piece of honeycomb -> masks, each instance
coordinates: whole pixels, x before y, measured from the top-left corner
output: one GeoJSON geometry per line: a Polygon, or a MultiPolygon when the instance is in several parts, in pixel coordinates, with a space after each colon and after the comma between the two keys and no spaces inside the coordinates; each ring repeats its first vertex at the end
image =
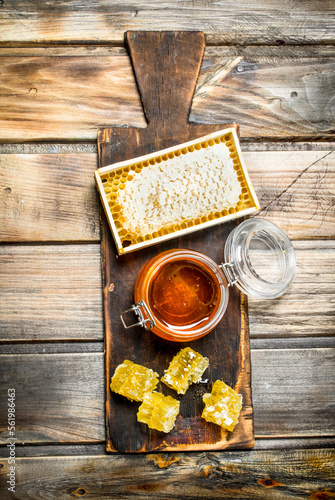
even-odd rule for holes
{"type": "Polygon", "coordinates": [[[127,360],[125,360],[122,364],[118,365],[111,380],[110,388],[114,392],[126,397],[131,401],[142,401],[146,393],[154,391],[158,383],[158,374],[151,369],[145,367],[127,360]]]}
{"type": "Polygon", "coordinates": [[[179,413],[180,403],[170,396],[165,396],[161,393],[156,392],[146,393],[143,399],[143,402],[139,408],[137,415],[137,420],[148,425],[149,428],[167,433],[171,431],[175,424],[175,421],[179,413]]]}
{"type": "Polygon", "coordinates": [[[197,226],[254,207],[258,203],[255,195],[250,192],[250,184],[245,175],[237,149],[233,133],[229,132],[221,136],[199,142],[161,155],[99,174],[108,203],[108,207],[122,245],[125,247],[152,240],[158,237],[197,226]]]}
{"type": "Polygon", "coordinates": [[[214,384],[211,393],[204,394],[203,399],[205,406],[201,416],[209,422],[212,422],[232,432],[238,422],[242,406],[242,396],[233,389],[218,379],[214,384]]]}
{"type": "Polygon", "coordinates": [[[208,358],[204,357],[200,354],[189,347],[182,349],[172,360],[168,368],[161,379],[161,381],[169,387],[175,390],[179,394],[185,394],[189,386],[193,383],[198,383],[209,364],[208,358]]]}

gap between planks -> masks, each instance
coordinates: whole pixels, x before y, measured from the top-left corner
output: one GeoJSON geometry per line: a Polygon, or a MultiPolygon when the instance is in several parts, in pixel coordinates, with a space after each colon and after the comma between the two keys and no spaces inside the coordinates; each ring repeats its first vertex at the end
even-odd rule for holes
{"type": "MultiPolygon", "coordinates": [[[[24,340],[20,341],[0,341],[0,355],[37,354],[64,354],[87,353],[104,353],[104,344],[103,340],[94,342],[90,341],[80,340],[75,341],[67,340],[62,341],[58,340],[44,340],[42,339],[28,342],[24,340]]],[[[278,338],[251,338],[250,343],[251,351],[257,350],[280,349],[304,349],[327,348],[335,348],[335,336],[326,337],[278,338]]]]}

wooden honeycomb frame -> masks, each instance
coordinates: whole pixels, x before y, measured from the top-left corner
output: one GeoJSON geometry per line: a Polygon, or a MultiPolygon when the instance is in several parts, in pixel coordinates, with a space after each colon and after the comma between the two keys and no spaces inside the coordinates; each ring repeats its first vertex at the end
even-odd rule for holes
{"type": "Polygon", "coordinates": [[[253,188],[243,160],[238,138],[235,129],[227,128],[192,141],[136,158],[106,166],[95,171],[95,180],[109,225],[119,254],[127,253],[208,227],[225,222],[234,218],[252,214],[260,208],[258,200],[253,188]],[[160,230],[144,236],[140,236],[135,239],[133,235],[129,234],[123,226],[122,208],[118,203],[118,198],[117,194],[120,189],[124,189],[126,182],[131,181],[133,177],[132,172],[139,172],[148,165],[154,165],[184,154],[190,154],[194,151],[211,146],[222,141],[229,149],[231,158],[241,186],[241,193],[239,201],[235,207],[225,208],[221,211],[210,212],[208,215],[185,221],[180,224],[173,223],[163,226],[160,230]]]}

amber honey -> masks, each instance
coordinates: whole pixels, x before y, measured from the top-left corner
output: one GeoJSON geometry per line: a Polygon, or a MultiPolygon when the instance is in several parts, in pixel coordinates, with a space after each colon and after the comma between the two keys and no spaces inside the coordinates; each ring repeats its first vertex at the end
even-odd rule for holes
{"type": "Polygon", "coordinates": [[[175,261],[169,262],[159,270],[153,279],[149,292],[150,302],[158,319],[169,328],[172,326],[187,326],[192,328],[198,326],[203,322],[207,322],[216,309],[218,304],[220,293],[220,288],[217,279],[213,278],[208,271],[202,268],[193,261],[184,259],[175,261]]]}
{"type": "MultiPolygon", "coordinates": [[[[165,339],[179,341],[188,341],[201,337],[213,329],[221,318],[226,308],[228,299],[227,283],[219,267],[209,258],[198,252],[190,250],[170,250],[157,256],[146,264],[139,274],[135,287],[135,302],[144,301],[155,323],[152,331],[165,339]]],[[[142,316],[147,317],[144,311],[142,316]]]]}

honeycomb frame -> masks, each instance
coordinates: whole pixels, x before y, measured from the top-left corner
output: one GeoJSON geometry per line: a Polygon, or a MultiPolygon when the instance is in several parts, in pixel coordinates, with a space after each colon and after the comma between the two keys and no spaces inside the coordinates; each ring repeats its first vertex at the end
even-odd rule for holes
{"type": "Polygon", "coordinates": [[[95,179],[102,203],[116,246],[119,255],[187,234],[228,221],[232,219],[252,214],[260,208],[258,200],[251,183],[243,158],[237,134],[235,128],[227,128],[191,141],[181,144],[143,156],[106,166],[95,171],[95,179]],[[238,181],[241,186],[241,193],[238,202],[235,207],[225,208],[221,211],[211,211],[208,215],[187,220],[179,224],[172,222],[163,226],[159,231],[155,231],[149,234],[137,236],[130,234],[123,226],[122,208],[118,202],[117,192],[124,189],[126,182],[133,180],[132,172],[139,172],[148,165],[155,165],[181,155],[190,154],[194,151],[212,146],[221,142],[228,147],[238,181]]]}

